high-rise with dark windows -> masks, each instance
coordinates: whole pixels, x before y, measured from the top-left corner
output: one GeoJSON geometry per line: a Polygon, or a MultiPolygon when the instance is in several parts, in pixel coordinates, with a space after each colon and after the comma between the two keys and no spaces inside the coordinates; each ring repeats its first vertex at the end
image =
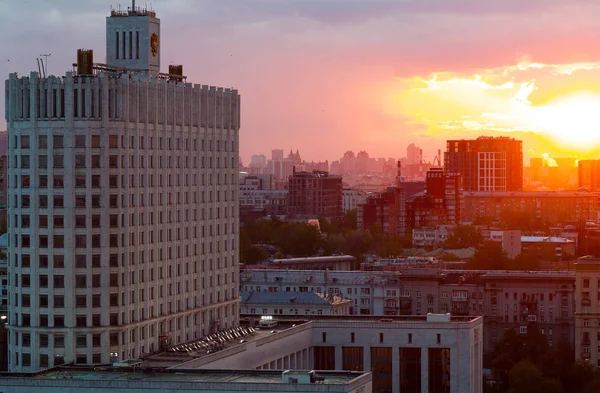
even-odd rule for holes
{"type": "Polygon", "coordinates": [[[154,11],[132,7],[125,11],[113,11],[107,19],[107,62],[94,65],[91,51],[79,51],[77,69],[61,77],[11,74],[6,83],[6,117],[8,125],[9,184],[8,189],[9,229],[9,369],[15,371],[35,370],[65,363],[96,364],[135,358],[167,346],[190,340],[238,324],[238,175],[240,111],[240,96],[236,90],[186,83],[180,66],[170,67],[169,74],[160,74],[160,23],[154,11]]]}
{"type": "Polygon", "coordinates": [[[444,159],[444,168],[446,172],[458,173],[462,174],[464,191],[523,191],[523,166],[522,141],[506,137],[481,137],[474,140],[448,140],[444,159]]]}

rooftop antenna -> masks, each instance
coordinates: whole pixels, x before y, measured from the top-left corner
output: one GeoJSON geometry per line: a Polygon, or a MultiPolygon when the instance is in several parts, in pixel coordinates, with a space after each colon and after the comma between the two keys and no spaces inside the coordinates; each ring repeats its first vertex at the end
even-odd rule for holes
{"type": "Polygon", "coordinates": [[[37,58],[36,59],[38,66],[38,71],[40,76],[42,75],[41,71],[40,60],[41,59],[37,58]]]}
{"type": "Polygon", "coordinates": [[[45,67],[42,61],[42,63],[43,77],[46,78],[46,76],[48,69],[47,65],[48,59],[51,55],[50,53],[46,54],[41,54],[40,57],[45,57],[45,67]]]}

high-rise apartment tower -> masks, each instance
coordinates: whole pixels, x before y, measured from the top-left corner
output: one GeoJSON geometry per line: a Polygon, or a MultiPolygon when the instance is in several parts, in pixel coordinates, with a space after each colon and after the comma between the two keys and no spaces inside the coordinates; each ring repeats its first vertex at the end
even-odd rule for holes
{"type": "Polygon", "coordinates": [[[474,140],[448,140],[444,159],[444,168],[447,172],[460,173],[463,177],[464,191],[523,191],[523,166],[522,141],[506,137],[480,137],[474,140]]]}
{"type": "Polygon", "coordinates": [[[96,364],[135,358],[167,346],[190,340],[238,324],[238,177],[240,98],[237,90],[187,83],[180,67],[170,67],[169,74],[160,74],[160,22],[154,11],[132,7],[125,11],[113,11],[107,19],[107,64],[93,64],[91,51],[79,51],[77,71],[45,78],[34,72],[24,78],[12,73],[6,83],[6,115],[9,137],[9,277],[9,370],[39,370],[63,363],[96,364]]]}

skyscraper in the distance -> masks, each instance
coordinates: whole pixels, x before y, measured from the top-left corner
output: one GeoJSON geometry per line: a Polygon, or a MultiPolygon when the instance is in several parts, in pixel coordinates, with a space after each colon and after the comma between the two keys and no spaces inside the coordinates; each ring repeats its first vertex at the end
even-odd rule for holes
{"type": "Polygon", "coordinates": [[[12,73],[6,83],[6,115],[9,137],[9,277],[9,370],[16,371],[36,370],[65,363],[96,364],[135,358],[167,346],[191,340],[238,323],[238,177],[240,97],[236,90],[186,83],[180,66],[171,66],[168,74],[160,74],[160,22],[154,11],[132,7],[126,11],[113,11],[106,21],[107,64],[94,65],[91,51],[79,51],[77,71],[45,78],[34,72],[24,78],[12,73]]]}
{"type": "Polygon", "coordinates": [[[464,191],[521,191],[523,187],[523,166],[522,141],[506,137],[486,137],[482,136],[474,140],[448,140],[444,159],[444,168],[446,172],[459,173],[463,176],[463,183],[464,191]]]}

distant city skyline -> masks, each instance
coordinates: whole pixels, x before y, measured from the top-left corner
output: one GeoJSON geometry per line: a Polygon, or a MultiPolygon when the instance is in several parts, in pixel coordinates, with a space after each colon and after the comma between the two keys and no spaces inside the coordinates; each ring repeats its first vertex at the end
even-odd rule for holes
{"type": "MultiPolygon", "coordinates": [[[[304,160],[324,160],[342,156],[346,150],[365,150],[376,157],[402,157],[407,144],[416,143],[431,160],[438,148],[444,150],[445,140],[507,134],[522,140],[526,162],[531,148],[538,154],[596,156],[600,124],[594,108],[600,106],[600,48],[597,44],[600,27],[595,19],[600,10],[600,3],[581,0],[567,4],[555,1],[402,1],[261,1],[155,0],[151,5],[160,12],[165,34],[161,38],[163,70],[170,64],[182,64],[190,81],[238,88],[244,100],[240,137],[241,155],[247,163],[253,152],[266,154],[274,147],[301,149],[304,160]]],[[[18,71],[23,75],[37,68],[35,57],[48,52],[48,72],[61,76],[72,65],[76,48],[94,48],[97,61],[104,59],[104,20],[97,15],[106,15],[114,1],[64,0],[57,2],[6,2],[0,3],[0,32],[3,37],[4,58],[0,59],[0,74],[18,71]]],[[[121,7],[129,6],[129,1],[121,1],[121,7]]],[[[0,129],[6,129],[2,115],[0,129]]]]}

